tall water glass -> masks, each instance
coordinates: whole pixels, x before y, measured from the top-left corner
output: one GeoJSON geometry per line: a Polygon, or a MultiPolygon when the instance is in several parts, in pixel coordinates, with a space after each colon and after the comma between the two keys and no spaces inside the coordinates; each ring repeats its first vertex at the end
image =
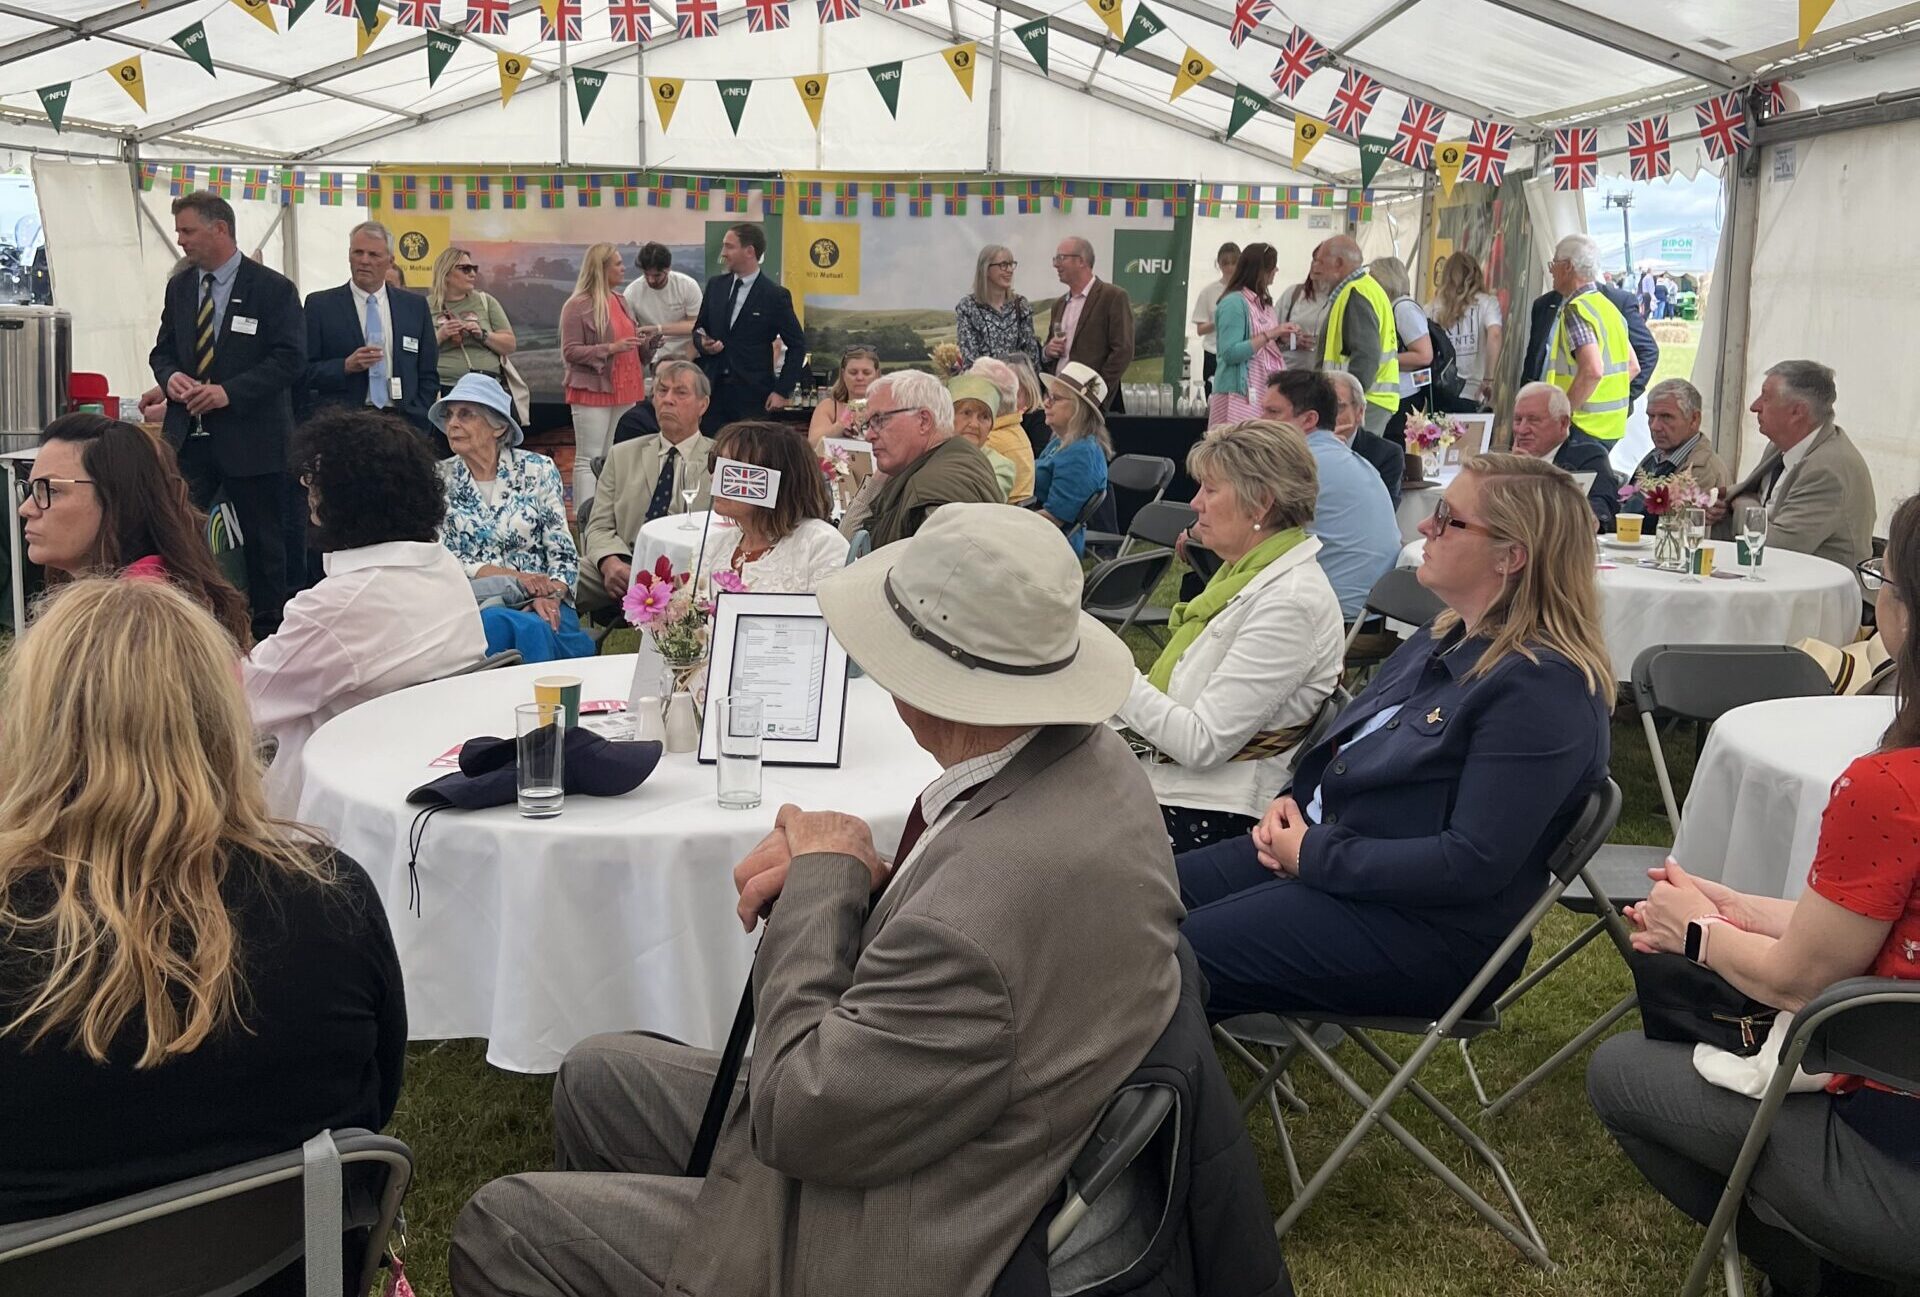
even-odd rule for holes
{"type": "Polygon", "coordinates": [[[724,809],[751,809],[759,806],[762,799],[762,759],[764,712],[763,700],[759,696],[737,694],[721,697],[711,703],[717,710],[717,793],[719,805],[724,809]]]}
{"type": "Polygon", "coordinates": [[[1697,507],[1686,507],[1681,512],[1682,537],[1686,575],[1682,578],[1684,582],[1697,583],[1701,580],[1695,573],[1697,553],[1706,540],[1706,522],[1704,509],[1697,507]]]}
{"type": "Polygon", "coordinates": [[[515,709],[517,745],[516,760],[518,805],[521,816],[531,818],[551,818],[560,815],[564,800],[564,758],[566,727],[566,711],[563,703],[549,701],[520,704],[515,709]]]}
{"type": "Polygon", "coordinates": [[[1765,505],[1744,506],[1741,514],[1739,538],[1746,550],[1749,564],[1746,574],[1751,581],[1765,583],[1759,572],[1768,535],[1768,515],[1765,505]]]}

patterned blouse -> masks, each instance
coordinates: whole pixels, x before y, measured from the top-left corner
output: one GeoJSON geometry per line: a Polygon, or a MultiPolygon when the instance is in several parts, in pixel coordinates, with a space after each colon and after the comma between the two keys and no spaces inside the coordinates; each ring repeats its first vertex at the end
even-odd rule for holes
{"type": "Polygon", "coordinates": [[[996,310],[980,302],[969,293],[956,304],[957,343],[965,368],[982,356],[999,357],[1024,352],[1037,374],[1041,369],[1040,348],[1034,330],[1032,306],[1024,297],[1012,294],[1002,309],[996,310]]]}
{"type": "Polygon", "coordinates": [[[447,488],[447,514],[440,541],[460,561],[471,579],[479,566],[491,564],[545,576],[571,587],[577,578],[578,554],[568,526],[559,470],[550,458],[523,450],[503,449],[497,466],[497,502],[489,504],[464,461],[457,456],[441,461],[439,467],[447,488]]]}

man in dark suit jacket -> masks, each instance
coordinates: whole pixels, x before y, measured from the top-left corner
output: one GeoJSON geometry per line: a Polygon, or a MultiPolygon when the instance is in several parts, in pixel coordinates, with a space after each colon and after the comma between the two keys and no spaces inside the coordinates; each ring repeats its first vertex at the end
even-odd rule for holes
{"type": "Polygon", "coordinates": [[[1135,354],[1134,316],[1127,292],[1096,277],[1093,246],[1084,238],[1070,237],[1060,242],[1053,260],[1057,275],[1068,291],[1053,304],[1049,337],[1043,348],[1043,363],[1049,372],[1056,372],[1068,361],[1079,361],[1100,374],[1106,387],[1105,409],[1123,411],[1119,396],[1121,381],[1135,354]]]}
{"type": "MultiPolygon", "coordinates": [[[[1625,321],[1630,345],[1641,367],[1630,383],[1630,402],[1637,401],[1651,381],[1659,361],[1660,349],[1640,313],[1635,297],[1602,278],[1596,282],[1599,290],[1621,313],[1625,321]]],[[[1550,290],[1532,302],[1527,348],[1521,380],[1524,385],[1543,378],[1556,315],[1565,300],[1558,292],[1550,290]]]]}
{"type": "Polygon", "coordinates": [[[719,250],[727,271],[708,280],[693,335],[714,392],[701,429],[710,435],[728,422],[762,417],[787,405],[803,371],[806,358],[805,335],[794,311],[791,294],[760,269],[766,246],[765,232],[756,224],[744,223],[728,229],[719,250]],[[785,358],[776,376],[772,346],[777,337],[785,346],[785,358]]]}
{"type": "Polygon", "coordinates": [[[371,220],[356,227],[349,238],[350,282],[308,295],[305,302],[307,347],[306,384],[311,407],[373,405],[403,415],[425,436],[433,432],[427,414],[438,395],[439,378],[436,333],[424,298],[414,293],[390,291],[386,278],[394,259],[390,232],[371,220]]]}
{"type": "Polygon", "coordinates": [[[1619,482],[1612,469],[1607,445],[1571,426],[1571,409],[1564,391],[1543,381],[1525,385],[1516,396],[1513,414],[1513,452],[1550,461],[1571,474],[1593,474],[1586,492],[1600,531],[1610,531],[1619,506],[1619,482]]]}
{"type": "Polygon", "coordinates": [[[305,375],[305,327],[299,294],[290,280],[242,256],[235,241],[233,208],[216,195],[204,191],[187,194],[173,203],[177,241],[191,266],[169,280],[158,336],[148,362],[167,399],[164,427],[197,506],[207,508],[222,489],[233,506],[242,533],[254,635],[262,639],[278,627],[285,598],[285,558],[281,528],[284,473],[293,421],[293,393],[305,375]]]}

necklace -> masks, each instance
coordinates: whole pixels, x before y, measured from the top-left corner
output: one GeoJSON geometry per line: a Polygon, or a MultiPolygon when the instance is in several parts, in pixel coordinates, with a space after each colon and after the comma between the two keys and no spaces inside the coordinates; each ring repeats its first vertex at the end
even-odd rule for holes
{"type": "Polygon", "coordinates": [[[776,542],[769,543],[754,549],[748,549],[744,544],[737,546],[730,560],[730,566],[735,575],[740,575],[745,566],[762,558],[773,548],[776,542]]]}

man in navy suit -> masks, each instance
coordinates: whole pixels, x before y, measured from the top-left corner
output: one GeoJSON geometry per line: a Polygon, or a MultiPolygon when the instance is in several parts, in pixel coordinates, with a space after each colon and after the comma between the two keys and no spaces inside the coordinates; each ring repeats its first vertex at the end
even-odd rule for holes
{"type": "Polygon", "coordinates": [[[306,382],[314,409],[331,405],[370,405],[403,415],[426,437],[433,431],[426,414],[438,395],[439,376],[436,336],[425,298],[412,293],[390,291],[386,276],[394,261],[392,235],[381,223],[367,221],[353,228],[349,243],[350,282],[308,295],[305,302],[307,343],[306,382]]]}
{"type": "Polygon", "coordinates": [[[806,350],[804,333],[794,311],[791,293],[760,270],[767,243],[763,230],[756,224],[739,224],[726,231],[719,253],[727,271],[708,280],[693,335],[713,390],[712,402],[701,428],[710,435],[728,422],[762,417],[787,405],[804,369],[806,350]],[[785,359],[776,376],[772,346],[777,337],[785,346],[785,359]]]}
{"type": "Polygon", "coordinates": [[[197,508],[207,509],[222,490],[233,507],[242,534],[254,636],[263,639],[278,627],[286,595],[285,555],[281,528],[287,448],[293,426],[293,394],[304,376],[304,322],[299,293],[290,280],[240,254],[231,204],[208,191],[187,194],[173,203],[177,242],[190,264],[168,282],[159,334],[149,357],[151,371],[166,397],[163,433],[173,447],[197,508]]]}
{"type": "Polygon", "coordinates": [[[1611,467],[1609,447],[1571,424],[1571,408],[1565,392],[1552,384],[1536,381],[1523,386],[1516,396],[1512,419],[1512,445],[1514,453],[1552,461],[1556,466],[1572,474],[1592,474],[1586,492],[1599,531],[1611,531],[1619,505],[1619,482],[1611,467]]]}

